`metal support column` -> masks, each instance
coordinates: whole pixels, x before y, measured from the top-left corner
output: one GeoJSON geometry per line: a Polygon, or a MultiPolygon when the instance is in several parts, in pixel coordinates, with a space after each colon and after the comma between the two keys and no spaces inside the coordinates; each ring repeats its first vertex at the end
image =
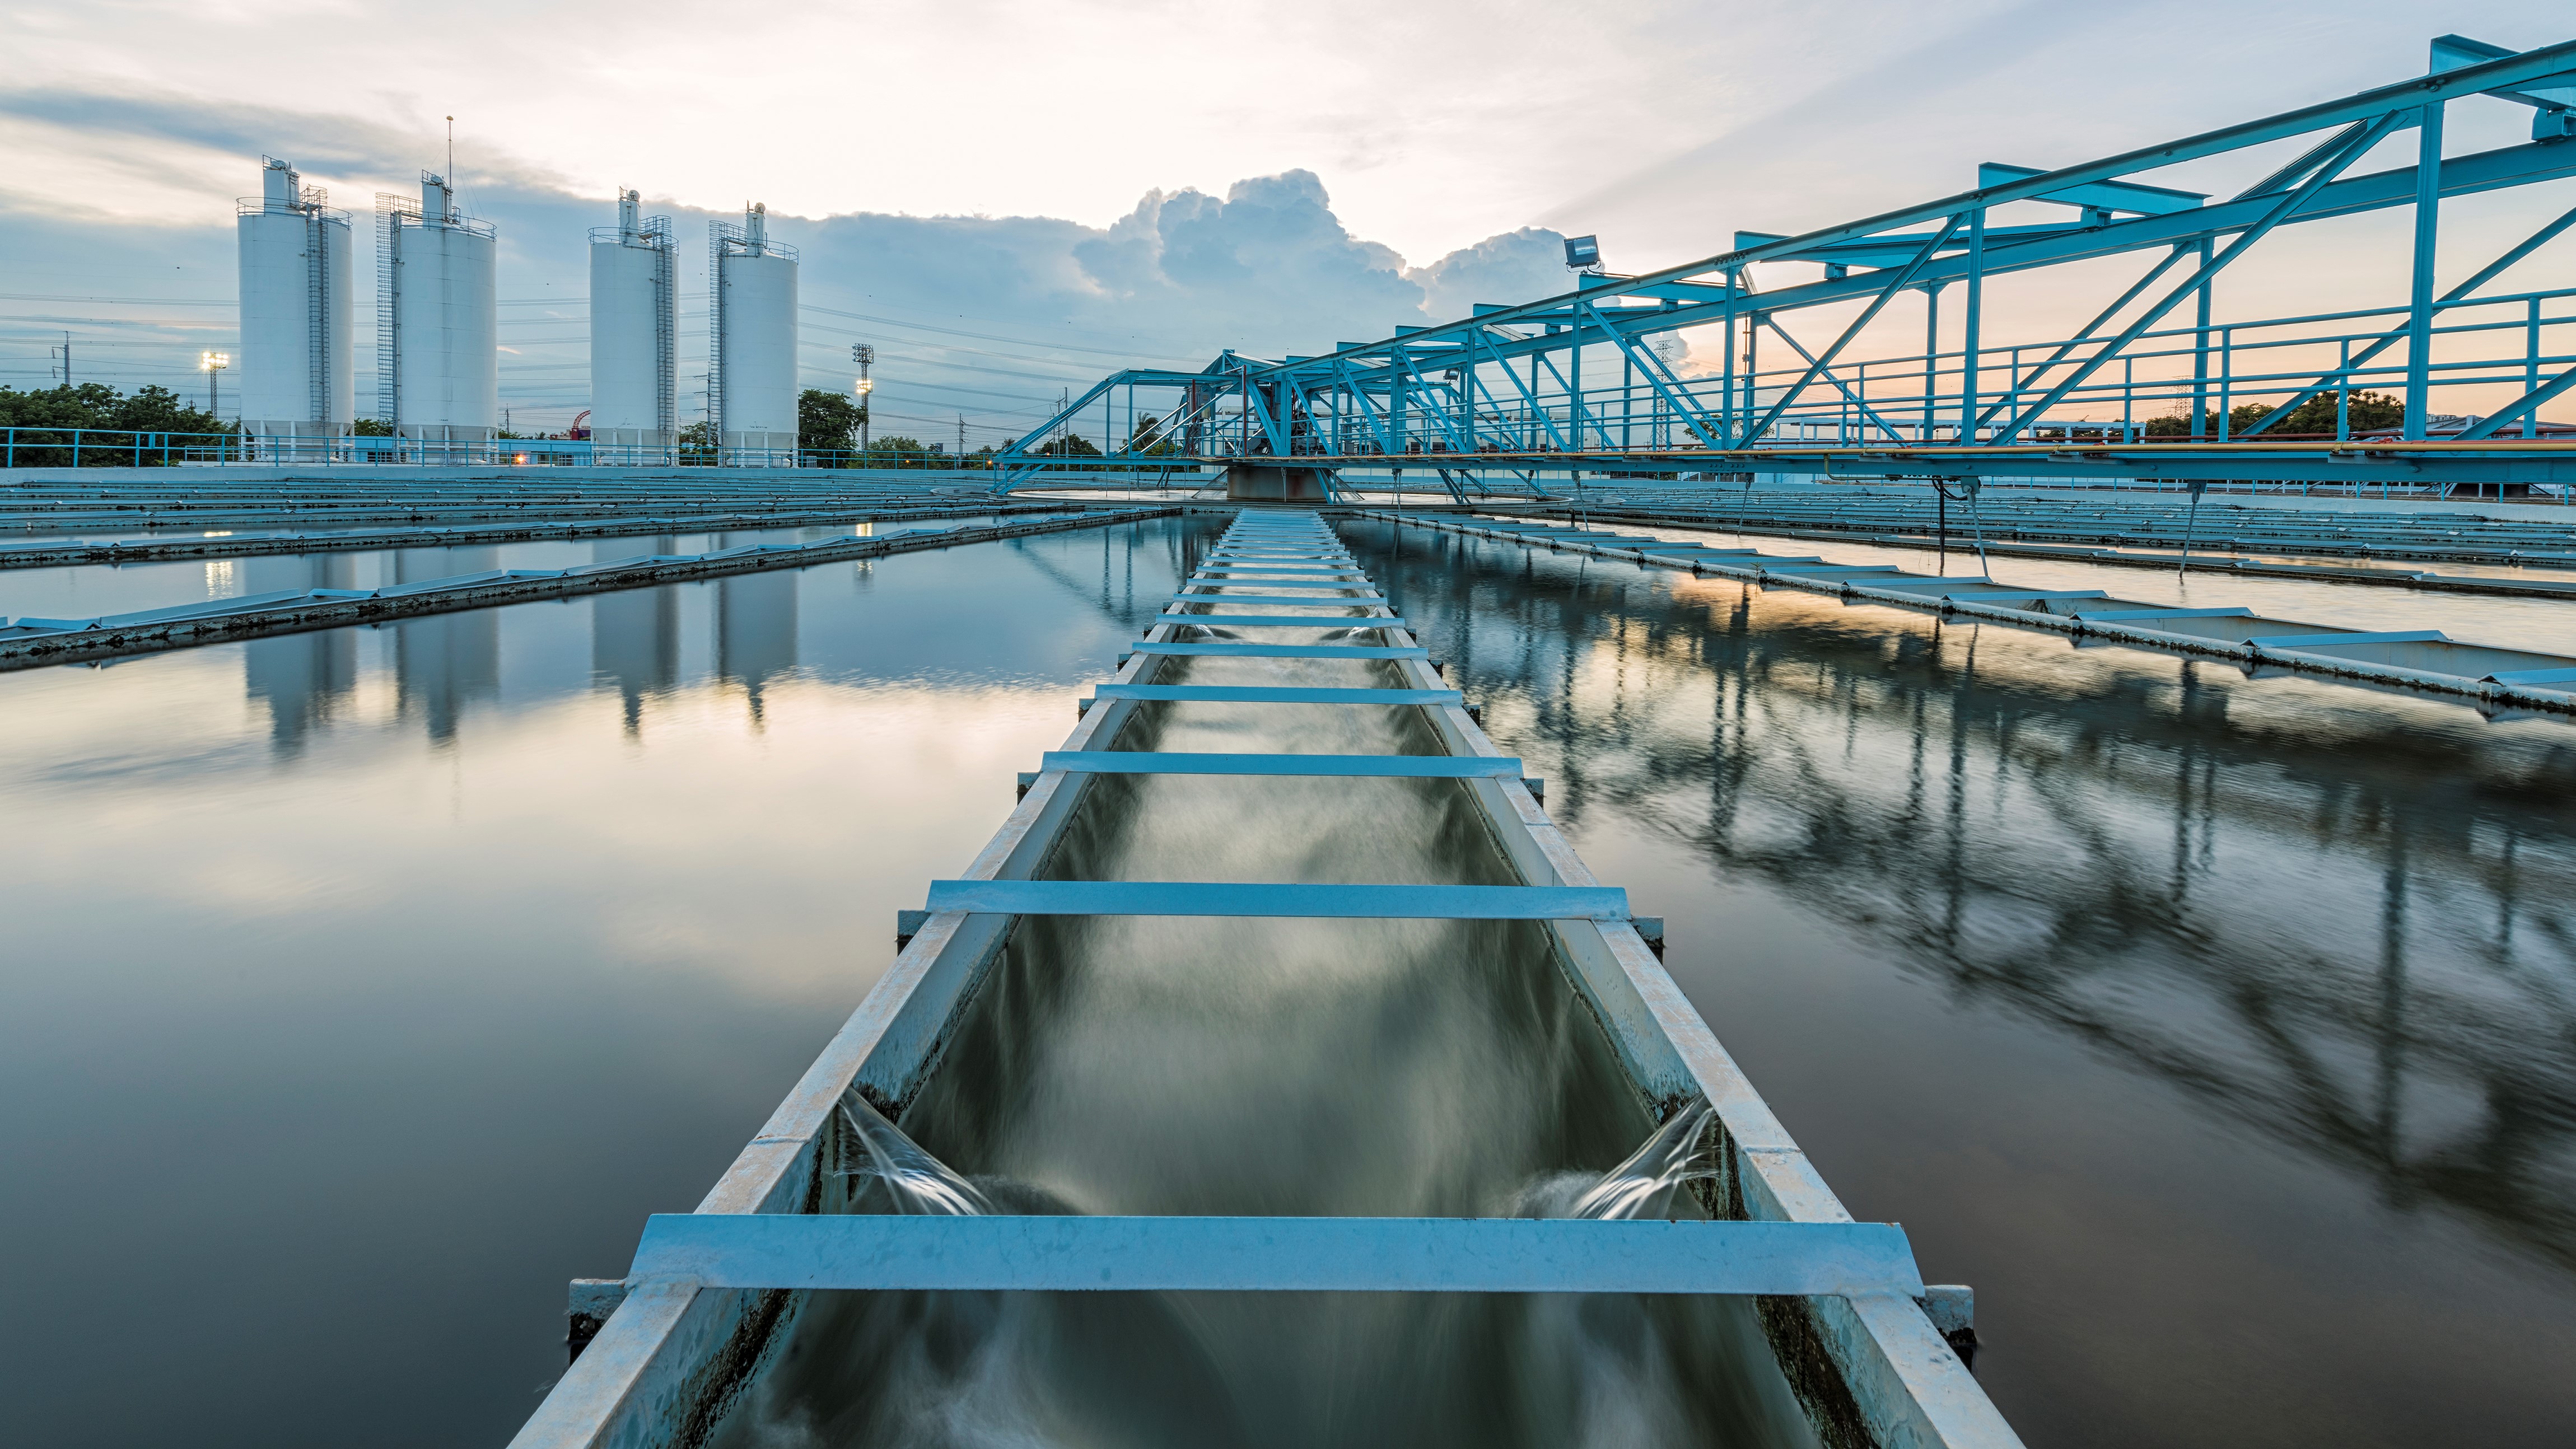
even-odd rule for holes
{"type": "Polygon", "coordinates": [[[2429,415],[2430,358],[2433,315],[2433,289],[2438,233],[2442,136],[2444,105],[2438,101],[2419,109],[2419,156],[2416,177],[2404,432],[2406,440],[2424,439],[2429,415]]]}

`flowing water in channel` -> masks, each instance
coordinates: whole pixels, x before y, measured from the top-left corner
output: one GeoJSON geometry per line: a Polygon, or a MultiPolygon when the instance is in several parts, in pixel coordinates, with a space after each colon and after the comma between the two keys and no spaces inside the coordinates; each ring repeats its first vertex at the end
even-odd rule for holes
{"type": "MultiPolygon", "coordinates": [[[[1601,1033],[1552,963],[1544,928],[1528,922],[1025,917],[935,1077],[896,1128],[859,1103],[844,1107],[875,1211],[1163,1215],[1564,1216],[1702,1215],[1682,1185],[1705,1172],[1703,1107],[1658,1128],[1628,1091],[1601,1033]]],[[[1552,1295],[843,1293],[812,1296],[772,1369],[752,1387],[718,1441],[734,1449],[853,1445],[1794,1445],[1814,1442],[1745,1300],[1552,1295]]],[[[1116,775],[1094,777],[1046,874],[1062,879],[1516,884],[1486,835],[1463,781],[1116,775]]],[[[1195,752],[1438,753],[1441,745],[1416,710],[1191,702],[1144,706],[1111,747],[1195,752]]],[[[1400,685],[1394,666],[1366,661],[1167,659],[1156,682],[1400,685]]],[[[1337,631],[1260,630],[1263,641],[1368,642],[1337,631]]]]}

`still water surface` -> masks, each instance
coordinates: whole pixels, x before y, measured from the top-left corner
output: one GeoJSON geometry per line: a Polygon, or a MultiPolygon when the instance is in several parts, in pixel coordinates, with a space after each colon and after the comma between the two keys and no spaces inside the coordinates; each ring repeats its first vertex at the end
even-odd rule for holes
{"type": "MultiPolygon", "coordinates": [[[[1090,532],[0,677],[0,904],[12,925],[0,985],[0,1263],[12,1312],[0,1351],[15,1434],[35,1443],[283,1445],[499,1443],[559,1371],[563,1279],[619,1271],[644,1213],[692,1206],[891,958],[891,913],[970,857],[1009,809],[1009,775],[1063,739],[1081,682],[1100,678],[1180,575],[1204,519],[1090,532]]],[[[2576,728],[2148,655],[1633,567],[1353,524],[1343,533],[1532,772],[1595,871],[1670,920],[1670,968],[1857,1216],[1904,1221],[1932,1278],[1978,1287],[1981,1379],[2034,1444],[2560,1443],[2576,1412],[2576,789],[2576,728]]],[[[1309,980],[1328,953],[1299,946],[1190,1008],[1263,1048],[1209,1067],[1328,1111],[1309,1151],[1353,1153],[1371,1201],[1470,1203],[1545,1158],[1593,1158],[1624,1126],[1557,1127],[1440,1094],[1516,1089],[1590,1113],[1581,1052],[1559,1049],[1524,1083],[1453,1029],[1468,998],[1421,1017],[1424,1073],[1387,1101],[1345,1094],[1298,1040],[1351,998],[1309,980]]],[[[1247,1211],[1313,1191],[1209,1102],[1199,1156],[1155,1164],[1073,1105],[1135,1084],[1100,1067],[1129,1010],[1205,982],[1191,942],[1132,942],[1015,1071],[957,1079],[919,1126],[974,1169],[1026,1175],[1093,1210],[1164,1201],[1247,1211]]],[[[1222,811],[1178,798],[1157,831],[1098,842],[1141,875],[1185,858],[1284,871],[1313,862],[1220,855],[1222,811]]],[[[1358,984],[1364,1005],[1419,988],[1419,965],[1358,984]]],[[[1544,1000],[1508,1020],[1551,1041],[1544,1000]]]]}

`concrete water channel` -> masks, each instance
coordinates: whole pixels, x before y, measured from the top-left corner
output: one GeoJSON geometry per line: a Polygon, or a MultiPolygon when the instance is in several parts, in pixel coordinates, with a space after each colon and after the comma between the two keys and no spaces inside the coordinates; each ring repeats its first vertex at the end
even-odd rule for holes
{"type": "MultiPolygon", "coordinates": [[[[1478,830],[1442,835],[1436,874],[1390,878],[1391,842],[1475,823],[1439,799],[1543,777],[1543,820],[1665,928],[1662,966],[1856,1218],[1899,1222],[1929,1277],[1976,1288],[1977,1384],[2032,1443],[2551,1443],[2576,1409],[2560,1365],[2576,1347],[2575,998],[2576,750],[2568,724],[2066,637],[2000,622],[1344,517],[1333,528],[1519,775],[1488,780],[1091,774],[1130,806],[1078,840],[1066,879],[1294,880],[1294,841],[1363,818],[1367,853],[1331,879],[1473,884],[1478,830]]],[[[1158,752],[1451,755],[1448,740],[1373,734],[1416,707],[1096,700],[1122,673],[1237,688],[1259,671],[1417,671],[1429,662],[1122,656],[1153,631],[1227,520],[1202,514],[7,675],[1,898],[23,949],[0,977],[0,1115],[11,1253],[10,1397],[34,1442],[307,1444],[502,1441],[563,1373],[564,1279],[622,1272],[651,1213],[687,1214],[895,960],[897,917],[972,858],[1071,729],[1162,710],[1158,752]],[[134,1354],[134,1304],[153,1305],[150,1363],[134,1354]]],[[[1291,950],[1215,972],[1197,919],[1146,930],[1032,916],[1045,951],[1086,968],[1081,991],[1050,991],[1037,955],[997,969],[972,1029],[908,1109],[904,1129],[996,1194],[1021,1184],[1093,1215],[1463,1213],[1607,1172],[1651,1124],[1573,994],[1492,998],[1517,923],[1390,923],[1411,970],[1354,975],[1345,919],[1279,923],[1291,950]],[[1281,1102],[1329,1103],[1321,1130],[1286,1131],[1281,1102]],[[1344,1062],[1411,1062],[1400,1078],[1355,1077],[1344,1062]],[[1482,932],[1463,960],[1422,932],[1482,932]]],[[[1656,1442],[1765,1442],[1784,1434],[1768,1339],[1686,1311],[1499,1330],[1493,1317],[1337,1316],[1293,1293],[1254,1313],[931,1320],[988,1348],[964,1377],[861,1308],[804,1319],[741,1407],[778,1431],[891,1388],[935,1405],[1008,1405],[1033,1383],[1084,1416],[1134,1353],[1188,1349],[1170,1405],[1261,1410],[1244,1442],[1297,1442],[1300,1379],[1374,1366],[1345,1406],[1428,1405],[1427,1441],[1540,1442],[1570,1414],[1656,1442]],[[1580,1367],[1572,1376],[1474,1373],[1477,1344],[1580,1367]],[[883,1374],[812,1373],[820,1345],[883,1374]],[[1267,1345],[1251,1375],[1206,1342],[1267,1345]],[[1618,1412],[1675,1405],[1699,1434],[1618,1412]]]]}

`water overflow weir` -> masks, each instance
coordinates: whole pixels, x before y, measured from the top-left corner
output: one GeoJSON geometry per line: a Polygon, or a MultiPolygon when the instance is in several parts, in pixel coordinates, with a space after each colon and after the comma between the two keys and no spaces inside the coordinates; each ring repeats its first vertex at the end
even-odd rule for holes
{"type": "Polygon", "coordinates": [[[630,1273],[574,1290],[596,1333],[515,1442],[538,1445],[945,1441],[976,1414],[1028,1433],[1110,1434],[1133,1443],[1561,1442],[1610,1415],[1649,1440],[1740,1443],[2017,1444],[1962,1362],[1965,1291],[1926,1288],[1898,1228],[1853,1222],[1662,968],[1620,890],[1595,881],[1392,608],[1313,514],[1244,513],[1025,786],[1014,814],[959,880],[934,882],[897,961],[693,1214],[652,1219],[630,1273]]]}

